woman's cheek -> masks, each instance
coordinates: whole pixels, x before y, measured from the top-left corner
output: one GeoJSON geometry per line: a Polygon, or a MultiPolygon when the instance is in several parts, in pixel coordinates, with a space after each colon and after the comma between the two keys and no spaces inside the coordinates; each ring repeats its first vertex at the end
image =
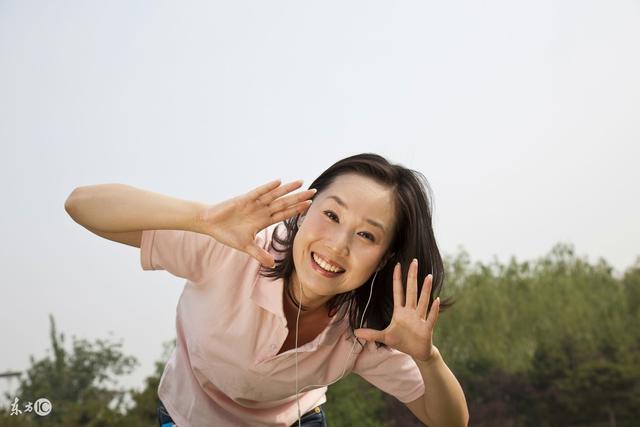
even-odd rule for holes
{"type": "Polygon", "coordinates": [[[322,218],[314,218],[309,224],[308,232],[315,237],[320,237],[318,236],[326,235],[330,230],[330,225],[326,221],[322,221],[322,218]]]}

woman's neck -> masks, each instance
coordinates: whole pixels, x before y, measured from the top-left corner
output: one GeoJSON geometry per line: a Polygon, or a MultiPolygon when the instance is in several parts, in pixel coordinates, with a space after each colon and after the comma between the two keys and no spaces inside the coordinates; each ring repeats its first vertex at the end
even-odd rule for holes
{"type": "MultiPolygon", "coordinates": [[[[292,286],[287,287],[285,282],[283,295],[285,314],[289,313],[293,313],[297,316],[299,308],[299,298],[292,286]]],[[[307,306],[303,303],[300,312],[300,319],[313,319],[322,316],[322,317],[327,316],[326,301],[314,307],[307,306]]]]}

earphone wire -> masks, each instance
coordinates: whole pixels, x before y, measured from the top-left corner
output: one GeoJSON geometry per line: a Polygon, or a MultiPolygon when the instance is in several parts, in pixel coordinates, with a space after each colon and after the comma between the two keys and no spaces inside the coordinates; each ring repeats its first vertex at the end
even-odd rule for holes
{"type": "MultiPolygon", "coordinates": [[[[298,393],[309,387],[325,387],[333,384],[338,381],[344,376],[349,359],[353,352],[358,338],[354,339],[353,345],[344,365],[343,371],[340,377],[329,384],[323,385],[308,385],[299,390],[298,387],[298,325],[302,302],[302,284],[300,280],[299,284],[300,288],[300,301],[298,304],[298,310],[296,322],[295,354],[296,388],[296,396],[298,416],[298,427],[301,427],[301,414],[298,393]]],[[[371,282],[370,293],[369,298],[365,307],[361,320],[360,328],[362,328],[364,321],[364,317],[372,296],[373,284],[379,270],[377,269],[371,282]]],[[[349,306],[351,306],[351,301],[349,306]]]]}

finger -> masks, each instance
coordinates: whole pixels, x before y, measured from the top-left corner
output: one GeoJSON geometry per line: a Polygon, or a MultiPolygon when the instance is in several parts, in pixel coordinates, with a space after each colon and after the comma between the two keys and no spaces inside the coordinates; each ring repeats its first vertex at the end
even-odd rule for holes
{"type": "Polygon", "coordinates": [[[429,315],[427,319],[427,323],[428,323],[430,328],[434,328],[435,324],[437,321],[439,315],[440,309],[440,299],[438,296],[432,305],[429,315]]]}
{"type": "Polygon", "coordinates": [[[276,199],[298,188],[303,185],[303,180],[298,180],[285,184],[270,191],[264,194],[259,197],[259,201],[265,205],[269,205],[276,199]]]}
{"type": "Polygon", "coordinates": [[[281,181],[280,179],[276,179],[260,186],[250,191],[246,194],[253,200],[257,199],[261,196],[271,191],[279,186],[281,181]]]}
{"type": "Polygon", "coordinates": [[[301,214],[307,211],[311,204],[311,200],[306,200],[291,207],[283,211],[271,215],[271,220],[269,221],[273,224],[294,216],[298,214],[301,214]]]}
{"type": "Polygon", "coordinates": [[[414,258],[409,268],[407,276],[407,291],[406,302],[405,307],[410,308],[416,308],[417,294],[417,272],[418,266],[417,259],[414,258]]]}
{"type": "Polygon", "coordinates": [[[269,209],[270,213],[273,214],[285,209],[297,203],[310,199],[314,196],[317,191],[316,189],[310,189],[305,191],[289,195],[276,200],[270,204],[269,209]]]}
{"type": "Polygon", "coordinates": [[[275,266],[275,261],[272,255],[258,245],[253,244],[246,247],[246,252],[251,256],[259,261],[261,265],[271,268],[275,266]]]}
{"type": "Polygon", "coordinates": [[[354,333],[356,337],[361,338],[367,341],[373,341],[384,342],[384,335],[382,331],[374,330],[372,329],[363,328],[359,329],[355,329],[354,333]]]}
{"type": "Polygon", "coordinates": [[[428,306],[430,301],[431,296],[432,280],[432,274],[430,274],[425,277],[422,288],[420,298],[418,304],[417,310],[419,315],[421,319],[426,319],[427,315],[428,306]]]}
{"type": "Polygon", "coordinates": [[[393,279],[393,287],[394,307],[404,307],[404,303],[403,290],[401,276],[401,265],[399,261],[394,268],[393,279]]]}

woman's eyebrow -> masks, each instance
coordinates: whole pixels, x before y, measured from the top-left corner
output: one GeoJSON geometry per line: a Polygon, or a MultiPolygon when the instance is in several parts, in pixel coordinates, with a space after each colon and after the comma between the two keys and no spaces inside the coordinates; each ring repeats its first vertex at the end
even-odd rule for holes
{"type": "MultiPolygon", "coordinates": [[[[344,201],[337,196],[335,195],[331,195],[326,198],[329,199],[334,199],[338,204],[346,209],[348,209],[348,207],[344,201]]],[[[375,226],[381,229],[383,233],[386,233],[384,226],[380,223],[374,220],[369,218],[365,218],[365,220],[374,226],[375,226]]]]}

